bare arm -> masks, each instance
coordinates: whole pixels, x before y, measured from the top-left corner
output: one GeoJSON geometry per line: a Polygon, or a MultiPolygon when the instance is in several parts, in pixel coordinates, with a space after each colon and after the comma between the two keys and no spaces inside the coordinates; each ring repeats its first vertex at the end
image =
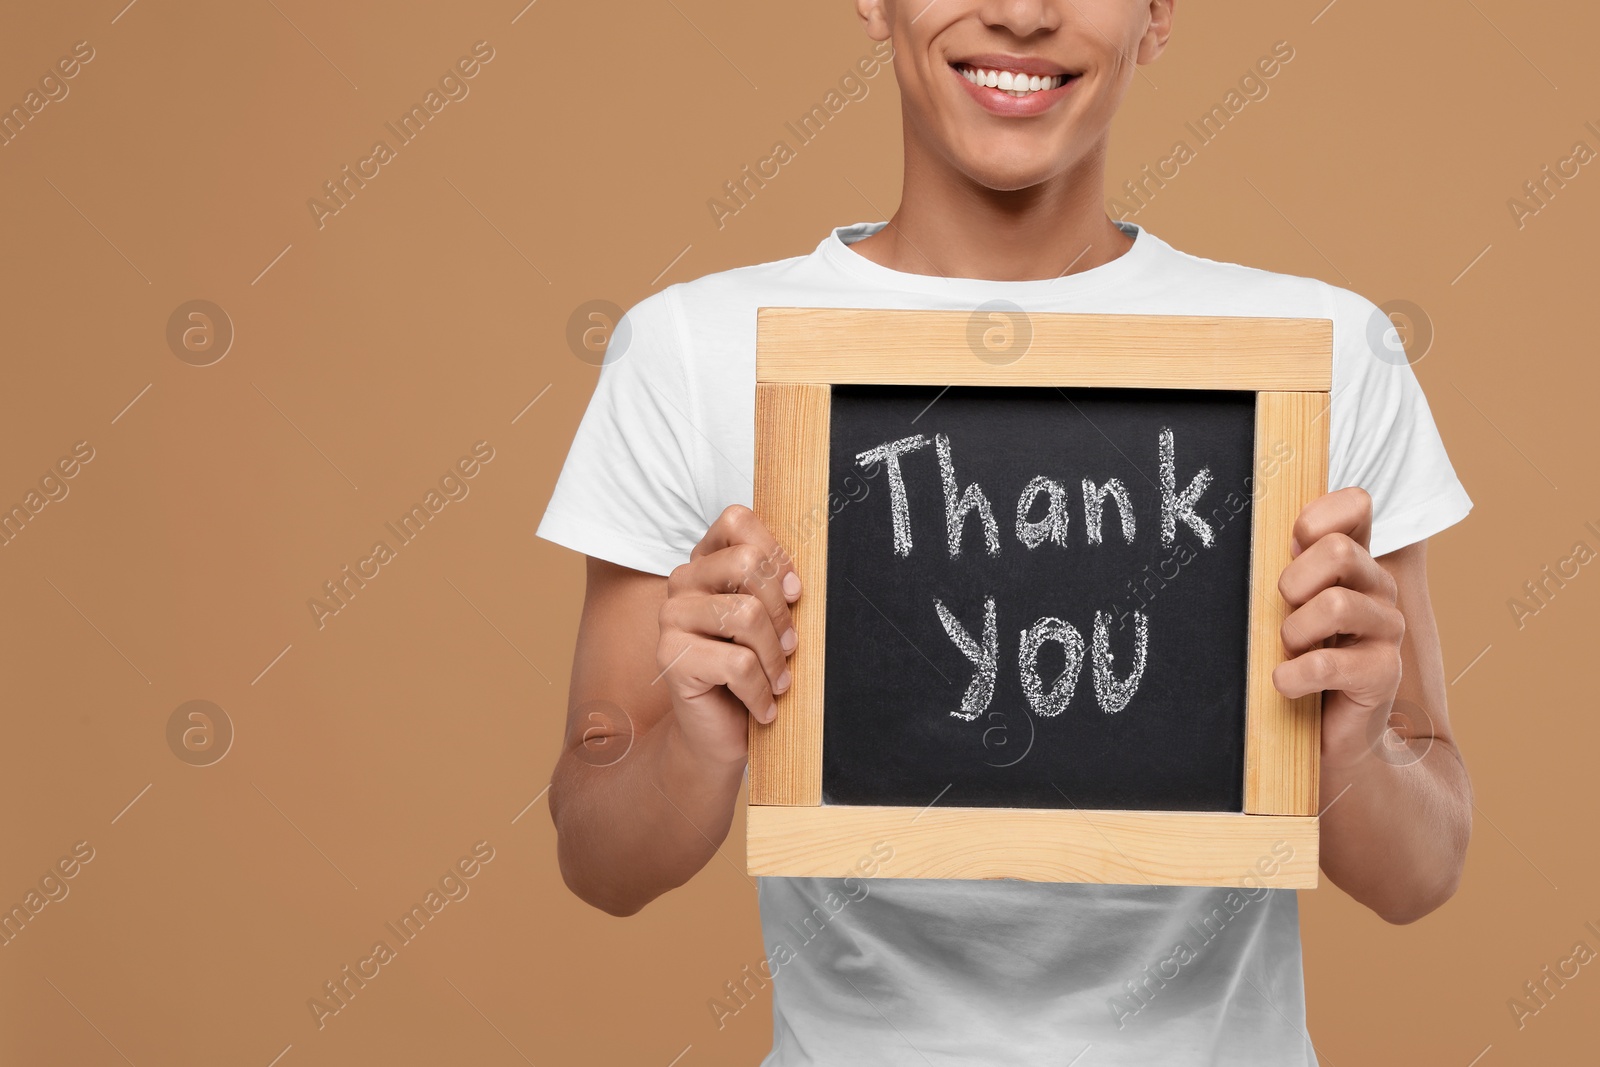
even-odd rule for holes
{"type": "Polygon", "coordinates": [[[1410,923],[1449,900],[1459,883],[1471,828],[1471,784],[1448,720],[1441,650],[1427,586],[1425,541],[1375,559],[1367,553],[1371,514],[1371,499],[1361,490],[1341,490],[1308,505],[1296,528],[1297,542],[1309,546],[1286,568],[1280,587],[1294,609],[1282,628],[1289,659],[1274,675],[1279,688],[1291,697],[1324,689],[1320,793],[1320,865],[1331,881],[1390,923],[1410,923]]]}
{"type": "Polygon", "coordinates": [[[712,526],[689,562],[666,579],[591,558],[571,680],[566,738],[551,780],[550,809],[558,834],[558,858],[563,877],[576,896],[614,915],[631,915],[664,892],[683,884],[708,862],[728,832],[746,761],[748,715],[769,718],[774,694],[788,688],[787,653],[794,649],[787,607],[798,595],[797,576],[784,588],[793,566],[749,510],[733,507],[712,526]]]}

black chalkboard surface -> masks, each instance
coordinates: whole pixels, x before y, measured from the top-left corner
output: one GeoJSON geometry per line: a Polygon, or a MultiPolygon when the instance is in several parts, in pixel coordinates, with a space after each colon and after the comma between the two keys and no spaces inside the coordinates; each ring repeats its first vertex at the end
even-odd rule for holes
{"type": "Polygon", "coordinates": [[[835,385],[832,392],[829,484],[842,503],[829,520],[822,793],[825,804],[1230,811],[1242,809],[1255,394],[1177,390],[835,385]],[[950,512],[960,516],[952,542],[950,512]]]}

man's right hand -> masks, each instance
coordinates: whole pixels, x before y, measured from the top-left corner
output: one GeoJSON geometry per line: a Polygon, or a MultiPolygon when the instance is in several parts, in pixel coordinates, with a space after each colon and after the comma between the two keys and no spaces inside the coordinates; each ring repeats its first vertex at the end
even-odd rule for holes
{"type": "Polygon", "coordinates": [[[682,740],[696,755],[720,763],[741,762],[747,758],[748,714],[767,724],[776,714],[775,696],[787,690],[791,681],[788,658],[798,643],[789,608],[801,595],[801,585],[791,557],[750,509],[735,504],[721,513],[692,552],[690,561],[676,568],[668,578],[668,597],[660,610],[657,662],[668,690],[682,740]]]}

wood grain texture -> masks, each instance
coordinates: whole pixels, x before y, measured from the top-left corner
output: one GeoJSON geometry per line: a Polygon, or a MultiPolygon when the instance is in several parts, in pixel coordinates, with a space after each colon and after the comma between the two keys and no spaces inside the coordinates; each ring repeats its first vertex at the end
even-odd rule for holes
{"type": "Polygon", "coordinates": [[[829,514],[828,465],[831,390],[827,385],[756,385],[754,510],[793,558],[802,584],[802,596],[792,609],[798,644],[789,661],[793,679],[788,691],[778,696],[775,722],[764,725],[751,718],[749,737],[749,803],[769,805],[820,805],[821,786],[827,558],[827,522],[829,514]]]}
{"type": "Polygon", "coordinates": [[[1327,392],[1331,387],[1332,321],[1321,319],[1102,315],[1046,313],[975,318],[971,312],[766,307],[758,310],[757,380],[763,382],[854,383],[1218,389],[1327,392]],[[1008,362],[1004,352],[1012,344],[1021,355],[1008,362]]]}
{"type": "Polygon", "coordinates": [[[1320,693],[1289,701],[1272,686],[1271,674],[1284,655],[1280,630],[1289,610],[1276,588],[1283,569],[1289,563],[1293,525],[1303,506],[1326,491],[1328,439],[1327,393],[1258,393],[1252,540],[1250,626],[1248,663],[1244,811],[1262,815],[1317,815],[1320,750],[1320,693]]]}
{"type": "Polygon", "coordinates": [[[878,845],[893,848],[893,856],[880,864],[876,877],[1017,879],[1043,881],[1131,884],[1315,888],[1318,880],[1318,819],[1306,816],[1256,816],[1232,813],[986,808],[912,808],[828,805],[817,807],[750,806],[747,824],[747,868],[752,875],[840,878],[861,873],[856,865],[878,845]]]}

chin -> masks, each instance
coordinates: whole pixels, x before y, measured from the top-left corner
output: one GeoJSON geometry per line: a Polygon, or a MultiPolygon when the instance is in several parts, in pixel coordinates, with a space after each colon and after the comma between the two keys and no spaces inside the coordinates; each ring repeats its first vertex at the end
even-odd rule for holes
{"type": "Polygon", "coordinates": [[[1064,171],[1058,159],[1040,157],[1037,153],[1015,153],[992,152],[972,154],[961,159],[960,168],[968,178],[988,189],[1007,192],[1030,188],[1045,182],[1064,171]]]}

